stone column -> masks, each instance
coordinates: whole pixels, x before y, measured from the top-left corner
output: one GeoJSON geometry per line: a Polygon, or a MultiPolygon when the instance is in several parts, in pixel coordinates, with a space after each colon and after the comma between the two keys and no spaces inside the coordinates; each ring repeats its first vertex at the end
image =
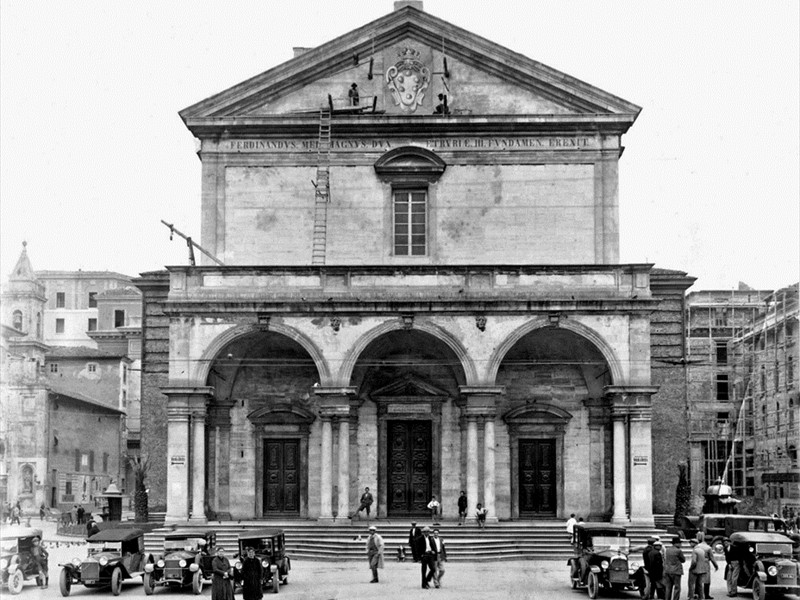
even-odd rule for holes
{"type": "Polygon", "coordinates": [[[208,492],[209,502],[218,519],[225,520],[231,520],[229,487],[230,475],[230,440],[231,422],[230,413],[233,403],[222,403],[218,400],[208,408],[209,418],[208,425],[210,429],[209,436],[209,454],[207,458],[209,473],[209,487],[213,487],[213,497],[209,488],[208,492]]]}
{"type": "Polygon", "coordinates": [[[350,512],[349,493],[350,482],[349,473],[349,462],[350,458],[349,443],[350,431],[348,418],[339,418],[339,435],[338,444],[339,450],[338,461],[339,465],[338,474],[338,503],[337,518],[341,520],[349,517],[350,512]]]}
{"type": "Polygon", "coordinates": [[[654,523],[652,497],[652,448],[651,425],[652,420],[651,397],[645,393],[634,397],[635,404],[629,408],[631,462],[630,467],[631,478],[630,503],[630,518],[632,523],[653,527],[654,523]]]}
{"type": "Polygon", "coordinates": [[[191,474],[192,488],[192,501],[190,521],[197,523],[206,523],[205,504],[205,472],[206,468],[205,439],[206,399],[202,397],[193,397],[191,409],[192,459],[192,470],[191,474]]]}
{"type": "MultiPolygon", "coordinates": [[[[185,521],[189,518],[190,460],[194,454],[194,449],[191,445],[190,416],[199,411],[198,406],[206,403],[213,393],[213,387],[176,387],[162,388],[162,392],[168,397],[167,406],[167,509],[165,518],[166,522],[185,521]]],[[[202,468],[200,477],[201,507],[203,506],[205,461],[203,456],[202,468]]],[[[193,471],[196,466],[193,461],[191,466],[193,471]]]]}
{"type": "Polygon", "coordinates": [[[624,410],[612,412],[613,426],[613,490],[614,508],[611,523],[628,523],[627,508],[627,488],[626,415],[624,410]]]}
{"type": "Polygon", "coordinates": [[[321,449],[321,466],[320,489],[320,519],[332,519],[332,426],[330,417],[322,416],[321,449]]]}
{"type": "Polygon", "coordinates": [[[493,417],[487,417],[484,423],[484,505],[488,510],[487,520],[497,520],[497,515],[495,501],[495,425],[493,417]]]}
{"type": "Polygon", "coordinates": [[[476,506],[478,499],[478,432],[477,417],[467,417],[467,438],[466,461],[466,473],[468,505],[468,518],[474,519],[476,506]]]}

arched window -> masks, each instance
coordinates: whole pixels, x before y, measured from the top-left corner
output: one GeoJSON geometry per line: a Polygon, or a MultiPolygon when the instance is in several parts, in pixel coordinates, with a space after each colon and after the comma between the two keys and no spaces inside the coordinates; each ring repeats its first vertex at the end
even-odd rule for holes
{"type": "Polygon", "coordinates": [[[19,310],[14,310],[12,318],[12,322],[14,329],[21,331],[23,330],[23,313],[19,310]]]}
{"type": "Polygon", "coordinates": [[[33,494],[33,483],[34,479],[33,474],[33,468],[29,465],[24,465],[21,472],[22,476],[22,494],[33,494]]]}

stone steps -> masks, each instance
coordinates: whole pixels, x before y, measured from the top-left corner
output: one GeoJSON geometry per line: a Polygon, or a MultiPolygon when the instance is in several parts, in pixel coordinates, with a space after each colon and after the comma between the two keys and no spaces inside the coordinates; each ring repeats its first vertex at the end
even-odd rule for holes
{"type": "MultiPolygon", "coordinates": [[[[455,523],[443,523],[438,528],[447,545],[448,560],[490,561],[495,560],[566,560],[574,554],[561,522],[508,522],[492,523],[482,530],[471,524],[459,526],[455,523]]],[[[181,524],[179,528],[214,529],[217,533],[217,544],[224,546],[230,556],[238,551],[238,535],[242,530],[261,528],[279,528],[285,530],[287,551],[292,560],[355,561],[364,559],[368,523],[364,521],[347,524],[322,525],[316,522],[291,521],[271,522],[250,521],[242,523],[220,522],[205,525],[181,524]]],[[[385,543],[387,561],[395,559],[399,548],[405,546],[407,561],[412,559],[407,543],[408,525],[374,521],[385,543]]],[[[162,553],[164,534],[173,528],[169,526],[156,529],[144,537],[147,552],[158,554],[162,553]]],[[[633,546],[643,545],[647,537],[655,534],[664,535],[665,530],[632,526],[627,529],[633,546]]]]}

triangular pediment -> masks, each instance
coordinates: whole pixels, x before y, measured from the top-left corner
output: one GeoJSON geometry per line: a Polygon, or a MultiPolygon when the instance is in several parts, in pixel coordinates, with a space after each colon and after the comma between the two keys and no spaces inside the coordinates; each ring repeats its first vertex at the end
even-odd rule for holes
{"type": "Polygon", "coordinates": [[[561,116],[568,115],[607,115],[624,116],[630,125],[640,110],[638,106],[410,6],[406,6],[181,111],[181,116],[190,128],[209,125],[212,118],[218,124],[226,118],[273,119],[277,116],[316,114],[321,107],[332,104],[334,110],[352,108],[348,92],[355,82],[359,95],[358,112],[406,116],[434,115],[442,101],[439,94],[447,96],[450,116],[523,115],[561,116]]]}
{"type": "Polygon", "coordinates": [[[369,395],[373,398],[423,397],[448,397],[448,392],[412,374],[407,374],[402,377],[378,389],[372,391],[369,395]]]}

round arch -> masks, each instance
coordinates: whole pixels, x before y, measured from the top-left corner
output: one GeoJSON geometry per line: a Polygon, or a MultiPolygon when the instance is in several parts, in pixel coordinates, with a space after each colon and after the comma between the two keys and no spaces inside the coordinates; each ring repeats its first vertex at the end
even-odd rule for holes
{"type": "Polygon", "coordinates": [[[293,328],[280,323],[270,323],[269,328],[256,324],[238,325],[224,332],[215,338],[206,348],[198,361],[192,374],[192,385],[205,386],[213,362],[221,351],[230,343],[239,338],[253,333],[266,332],[277,333],[285,336],[296,342],[309,353],[317,369],[321,385],[328,385],[330,380],[330,370],[326,361],[320,350],[312,340],[297,330],[293,328]]]}
{"type": "MultiPolygon", "coordinates": [[[[609,366],[613,384],[620,385],[624,382],[624,374],[621,363],[616,353],[600,334],[591,328],[572,319],[564,319],[559,322],[558,327],[568,330],[588,340],[595,346],[605,359],[609,366]]],[[[539,329],[552,326],[547,317],[537,317],[521,326],[504,339],[497,347],[487,363],[486,382],[495,382],[499,368],[505,356],[518,341],[528,334],[539,329]]]]}
{"type": "MultiPolygon", "coordinates": [[[[360,337],[349,351],[338,372],[335,385],[345,386],[349,384],[354,369],[358,359],[370,343],[387,333],[407,328],[401,319],[388,321],[372,329],[360,337]]],[[[413,329],[427,333],[441,341],[454,352],[462,367],[467,385],[475,385],[477,381],[477,374],[474,363],[461,343],[450,333],[434,324],[414,321],[413,329]]]]}

